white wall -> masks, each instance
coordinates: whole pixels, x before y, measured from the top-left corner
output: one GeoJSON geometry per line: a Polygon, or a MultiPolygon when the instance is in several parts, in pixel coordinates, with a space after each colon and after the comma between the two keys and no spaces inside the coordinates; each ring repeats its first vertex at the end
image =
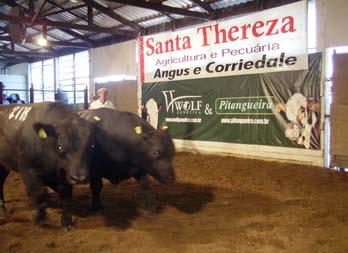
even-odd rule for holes
{"type": "Polygon", "coordinates": [[[232,155],[265,159],[266,160],[281,160],[298,163],[304,163],[319,166],[323,166],[324,160],[323,151],[291,148],[256,145],[239,144],[218,142],[195,141],[185,140],[181,140],[175,139],[174,142],[177,150],[192,152],[209,153],[224,155],[232,155]]]}
{"type": "Polygon", "coordinates": [[[348,31],[347,27],[348,19],[348,0],[316,0],[317,18],[317,40],[318,48],[324,53],[326,48],[333,47],[348,45],[348,31]]]}
{"type": "MultiPolygon", "coordinates": [[[[118,75],[136,75],[137,71],[136,56],[136,39],[131,41],[123,42],[124,43],[115,44],[103,47],[95,48],[90,50],[91,64],[91,79],[93,80],[96,78],[118,75]]],[[[90,90],[93,91],[94,87],[90,90]]]]}
{"type": "Polygon", "coordinates": [[[6,68],[6,74],[11,75],[23,75],[27,76],[28,74],[28,64],[26,63],[21,63],[23,64],[18,64],[10,66],[11,67],[6,68]]]}

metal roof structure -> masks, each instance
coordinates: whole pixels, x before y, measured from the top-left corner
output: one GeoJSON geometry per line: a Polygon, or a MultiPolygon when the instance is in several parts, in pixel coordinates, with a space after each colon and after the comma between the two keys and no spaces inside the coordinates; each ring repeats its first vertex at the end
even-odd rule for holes
{"type": "Polygon", "coordinates": [[[131,1],[119,0],[1,0],[0,5],[0,62],[4,62],[9,65],[25,62],[31,62],[80,51],[90,48],[102,46],[134,39],[140,35],[145,35],[168,31],[209,21],[231,17],[295,2],[300,0],[135,0],[131,1]],[[41,36],[48,39],[48,45],[44,47],[38,45],[37,41],[41,36]]]}

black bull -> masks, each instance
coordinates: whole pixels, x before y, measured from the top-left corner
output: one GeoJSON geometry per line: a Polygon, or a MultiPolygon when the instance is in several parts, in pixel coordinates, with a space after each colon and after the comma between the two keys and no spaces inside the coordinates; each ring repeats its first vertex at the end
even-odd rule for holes
{"type": "Polygon", "coordinates": [[[175,150],[173,142],[166,129],[156,130],[147,122],[135,114],[104,108],[93,110],[88,110],[80,113],[81,117],[91,122],[95,125],[95,139],[96,143],[95,156],[90,173],[91,181],[91,188],[93,196],[92,201],[92,209],[97,210],[103,208],[99,196],[103,186],[102,178],[108,179],[112,184],[116,184],[122,181],[132,177],[139,181],[143,189],[149,189],[148,175],[152,176],[161,183],[171,183],[175,181],[175,176],[174,169],[172,164],[175,150]]]}
{"type": "Polygon", "coordinates": [[[45,102],[34,104],[17,106],[13,105],[7,106],[0,106],[0,222],[4,222],[7,217],[4,199],[3,187],[10,170],[12,169],[20,173],[26,187],[28,193],[33,199],[37,209],[34,219],[37,222],[44,219],[46,215],[45,208],[47,197],[46,185],[58,193],[62,201],[62,226],[69,228],[72,226],[72,217],[69,209],[72,192],[72,184],[87,182],[89,173],[89,165],[92,157],[90,153],[94,145],[92,141],[92,132],[93,128],[90,123],[82,119],[76,114],[72,112],[68,106],[58,103],[45,102]]]}

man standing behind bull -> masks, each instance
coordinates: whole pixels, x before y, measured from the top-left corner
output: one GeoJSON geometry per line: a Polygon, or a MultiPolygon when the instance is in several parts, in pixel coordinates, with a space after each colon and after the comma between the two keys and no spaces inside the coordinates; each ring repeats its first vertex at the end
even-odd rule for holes
{"type": "Polygon", "coordinates": [[[107,94],[108,92],[106,88],[101,88],[97,90],[98,98],[98,99],[92,102],[90,105],[89,109],[96,109],[105,107],[106,108],[115,109],[115,107],[113,103],[109,100],[107,100],[107,94]]]}

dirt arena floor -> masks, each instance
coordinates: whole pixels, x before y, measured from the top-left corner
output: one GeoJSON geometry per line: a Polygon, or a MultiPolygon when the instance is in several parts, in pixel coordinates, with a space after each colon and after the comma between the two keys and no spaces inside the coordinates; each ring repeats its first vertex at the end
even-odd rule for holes
{"type": "Polygon", "coordinates": [[[51,203],[48,213],[49,219],[39,227],[31,223],[30,218],[32,213],[21,180],[17,174],[11,173],[5,186],[5,192],[8,201],[7,206],[11,214],[12,221],[0,226],[0,252],[29,252],[42,253],[51,252],[68,253],[109,252],[190,253],[277,253],[281,252],[296,253],[348,253],[348,174],[311,166],[305,166],[240,158],[182,153],[178,153],[175,159],[175,164],[178,182],[171,186],[163,186],[154,182],[153,192],[157,198],[158,210],[152,214],[140,208],[143,196],[136,182],[131,180],[116,186],[106,184],[102,197],[105,209],[102,213],[94,214],[89,210],[90,198],[88,186],[79,186],[74,191],[74,203],[73,212],[76,219],[76,229],[68,233],[60,228],[60,211],[56,194],[51,193],[51,203]]]}

